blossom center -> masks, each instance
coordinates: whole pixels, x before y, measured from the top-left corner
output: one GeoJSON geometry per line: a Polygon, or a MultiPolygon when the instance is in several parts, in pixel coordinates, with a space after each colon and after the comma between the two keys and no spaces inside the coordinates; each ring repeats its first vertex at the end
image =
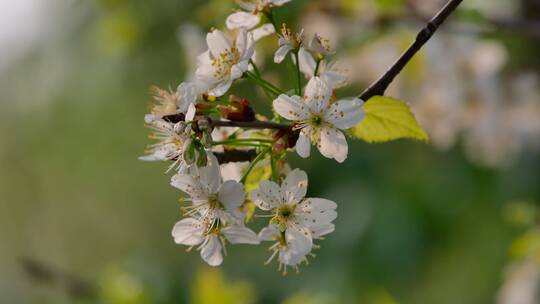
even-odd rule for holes
{"type": "Polygon", "coordinates": [[[212,64],[215,69],[214,77],[219,80],[222,80],[227,77],[230,73],[233,66],[237,64],[240,60],[240,53],[236,47],[232,47],[232,48],[224,50],[221,54],[213,59],[212,64]]]}
{"type": "Polygon", "coordinates": [[[208,199],[208,205],[210,209],[217,209],[222,207],[222,205],[220,201],[218,200],[217,195],[210,195],[208,199]]]}
{"type": "Polygon", "coordinates": [[[294,211],[294,207],[292,207],[288,205],[284,205],[280,207],[277,212],[278,217],[283,221],[285,221],[293,216],[294,211]]]}
{"type": "Polygon", "coordinates": [[[317,126],[317,127],[322,125],[323,121],[322,117],[318,115],[313,115],[311,118],[311,123],[313,126],[317,126]]]}

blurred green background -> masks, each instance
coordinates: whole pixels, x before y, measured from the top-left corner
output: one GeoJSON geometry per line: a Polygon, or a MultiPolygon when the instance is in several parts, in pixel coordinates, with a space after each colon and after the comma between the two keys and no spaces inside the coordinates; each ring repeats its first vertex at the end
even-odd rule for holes
{"type": "MultiPolygon", "coordinates": [[[[137,161],[149,140],[142,120],[150,102],[149,86],[176,87],[190,72],[204,32],[213,27],[222,28],[226,17],[235,8],[233,1],[161,0],[92,0],[0,0],[0,291],[0,303],[379,303],[492,303],[515,304],[539,303],[540,233],[536,232],[537,205],[540,201],[539,127],[533,123],[540,118],[537,81],[540,39],[536,28],[516,26],[517,21],[538,23],[539,1],[468,1],[431,45],[414,60],[391,90],[392,96],[409,101],[423,122],[433,118],[419,107],[433,101],[418,89],[437,97],[468,88],[463,95],[449,95],[450,105],[437,113],[442,133],[454,132],[457,138],[443,148],[411,141],[372,145],[350,140],[349,159],[341,166],[316,154],[307,161],[291,155],[291,166],[305,169],[310,175],[309,195],[332,198],[339,204],[336,231],[323,241],[315,259],[297,275],[281,276],[274,265],[262,265],[269,254],[265,246],[231,246],[222,268],[212,269],[204,264],[196,252],[186,253],[184,247],[175,245],[169,233],[180,216],[177,190],[169,186],[164,164],[137,161]],[[437,50],[455,50],[454,58],[470,58],[468,47],[488,41],[504,52],[504,63],[486,61],[484,74],[459,67],[449,56],[433,57],[437,50]],[[504,89],[525,71],[532,82],[518,98],[504,89]],[[490,128],[475,132],[480,122],[479,106],[488,117],[490,128]],[[512,125],[506,115],[526,99],[528,108],[512,116],[512,125]],[[487,163],[479,153],[470,153],[471,148],[489,152],[487,163]],[[517,279],[514,270],[520,266],[527,271],[517,279]],[[495,23],[495,18],[509,22],[513,27],[495,23]],[[509,156],[500,151],[518,145],[509,156]],[[534,125],[507,132],[527,122],[534,125]],[[453,84],[445,89],[433,83],[453,84]],[[489,153],[500,155],[493,161],[489,153]]],[[[363,75],[341,95],[357,94],[379,75],[420,28],[422,12],[431,17],[442,1],[368,0],[295,0],[276,12],[277,18],[292,25],[328,29],[333,26],[340,35],[338,55],[363,57],[378,67],[349,66],[363,75]],[[378,44],[377,58],[364,51],[378,44]]],[[[287,84],[286,71],[269,64],[276,45],[275,38],[266,38],[258,52],[273,82],[287,84]]],[[[241,83],[237,88],[260,107],[265,106],[260,93],[241,83]]],[[[424,124],[434,143],[438,141],[429,122],[424,124]]]]}

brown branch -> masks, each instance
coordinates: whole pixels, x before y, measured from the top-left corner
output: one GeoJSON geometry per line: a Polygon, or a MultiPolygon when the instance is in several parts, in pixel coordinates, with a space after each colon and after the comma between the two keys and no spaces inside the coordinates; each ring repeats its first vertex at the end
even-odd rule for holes
{"type": "Polygon", "coordinates": [[[449,0],[445,6],[436,14],[418,34],[415,40],[401,56],[387,71],[387,72],[376,81],[359,96],[359,98],[365,101],[369,100],[372,97],[378,95],[384,95],[385,91],[395,78],[415,55],[433,35],[443,23],[455,10],[463,0],[449,0]]]}
{"type": "Polygon", "coordinates": [[[292,129],[292,125],[286,124],[274,123],[276,122],[261,121],[257,120],[244,122],[245,121],[236,121],[212,120],[209,124],[213,127],[237,127],[257,129],[273,129],[285,131],[289,131],[292,129]]]}
{"type": "Polygon", "coordinates": [[[212,153],[217,157],[219,163],[222,164],[232,162],[240,162],[247,161],[251,162],[257,155],[257,153],[255,149],[252,149],[248,150],[227,150],[224,152],[216,152],[212,153]]]}

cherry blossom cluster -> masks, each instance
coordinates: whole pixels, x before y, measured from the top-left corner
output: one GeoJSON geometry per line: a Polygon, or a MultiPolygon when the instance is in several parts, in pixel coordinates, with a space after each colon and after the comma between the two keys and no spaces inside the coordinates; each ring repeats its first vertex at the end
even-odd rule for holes
{"type": "Polygon", "coordinates": [[[334,231],[337,204],[331,200],[307,197],[308,179],[306,172],[299,169],[291,169],[286,160],[287,153],[294,151],[304,158],[310,157],[312,144],[325,157],[341,163],[347,158],[348,146],[344,131],[358,124],[363,119],[362,100],[355,98],[337,100],[335,90],[347,85],[347,76],[330,58],[333,54],[329,41],[316,34],[309,38],[301,31],[295,33],[284,24],[278,26],[274,14],[275,9],[293,0],[237,0],[240,9],[226,19],[226,31],[215,29],[206,35],[207,50],[198,56],[196,72],[191,81],[181,83],[175,92],[153,88],[155,102],[145,120],[156,142],[149,146],[142,160],[169,162],[167,172],[174,173],[169,184],[183,192],[182,203],[183,218],[175,224],[172,233],[175,243],[198,249],[203,260],[210,265],[217,266],[223,262],[227,243],[257,245],[264,241],[271,242],[268,263],[277,258],[280,270],[286,274],[288,268],[297,268],[320,247],[314,243],[334,231]],[[288,60],[295,68],[297,81],[292,88],[280,88],[264,78],[256,63],[255,57],[257,41],[272,38],[277,41],[274,62],[280,64],[288,60]],[[261,90],[261,99],[273,108],[274,117],[265,117],[259,114],[247,99],[232,94],[237,82],[249,82],[261,90]],[[268,219],[267,226],[257,233],[246,225],[258,219],[268,219]]]}

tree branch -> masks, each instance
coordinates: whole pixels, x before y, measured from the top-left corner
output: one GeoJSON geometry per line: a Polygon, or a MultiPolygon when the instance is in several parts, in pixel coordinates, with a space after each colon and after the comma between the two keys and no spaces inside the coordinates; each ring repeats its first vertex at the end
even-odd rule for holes
{"type": "Polygon", "coordinates": [[[257,155],[257,153],[255,149],[252,149],[248,150],[228,150],[224,152],[216,152],[212,153],[217,157],[219,163],[222,164],[232,162],[242,162],[247,161],[249,162],[253,160],[257,155]]]}
{"type": "Polygon", "coordinates": [[[209,124],[213,127],[239,127],[257,129],[273,129],[285,131],[289,131],[292,129],[292,125],[286,124],[274,123],[276,122],[260,121],[258,120],[245,122],[241,121],[236,121],[212,120],[209,124]]]}
{"type": "Polygon", "coordinates": [[[449,0],[445,6],[436,14],[418,34],[415,40],[401,56],[387,71],[383,76],[376,81],[359,96],[359,98],[365,101],[369,100],[372,97],[378,95],[384,95],[385,91],[395,78],[415,55],[433,35],[443,23],[455,10],[463,0],[449,0]]]}

